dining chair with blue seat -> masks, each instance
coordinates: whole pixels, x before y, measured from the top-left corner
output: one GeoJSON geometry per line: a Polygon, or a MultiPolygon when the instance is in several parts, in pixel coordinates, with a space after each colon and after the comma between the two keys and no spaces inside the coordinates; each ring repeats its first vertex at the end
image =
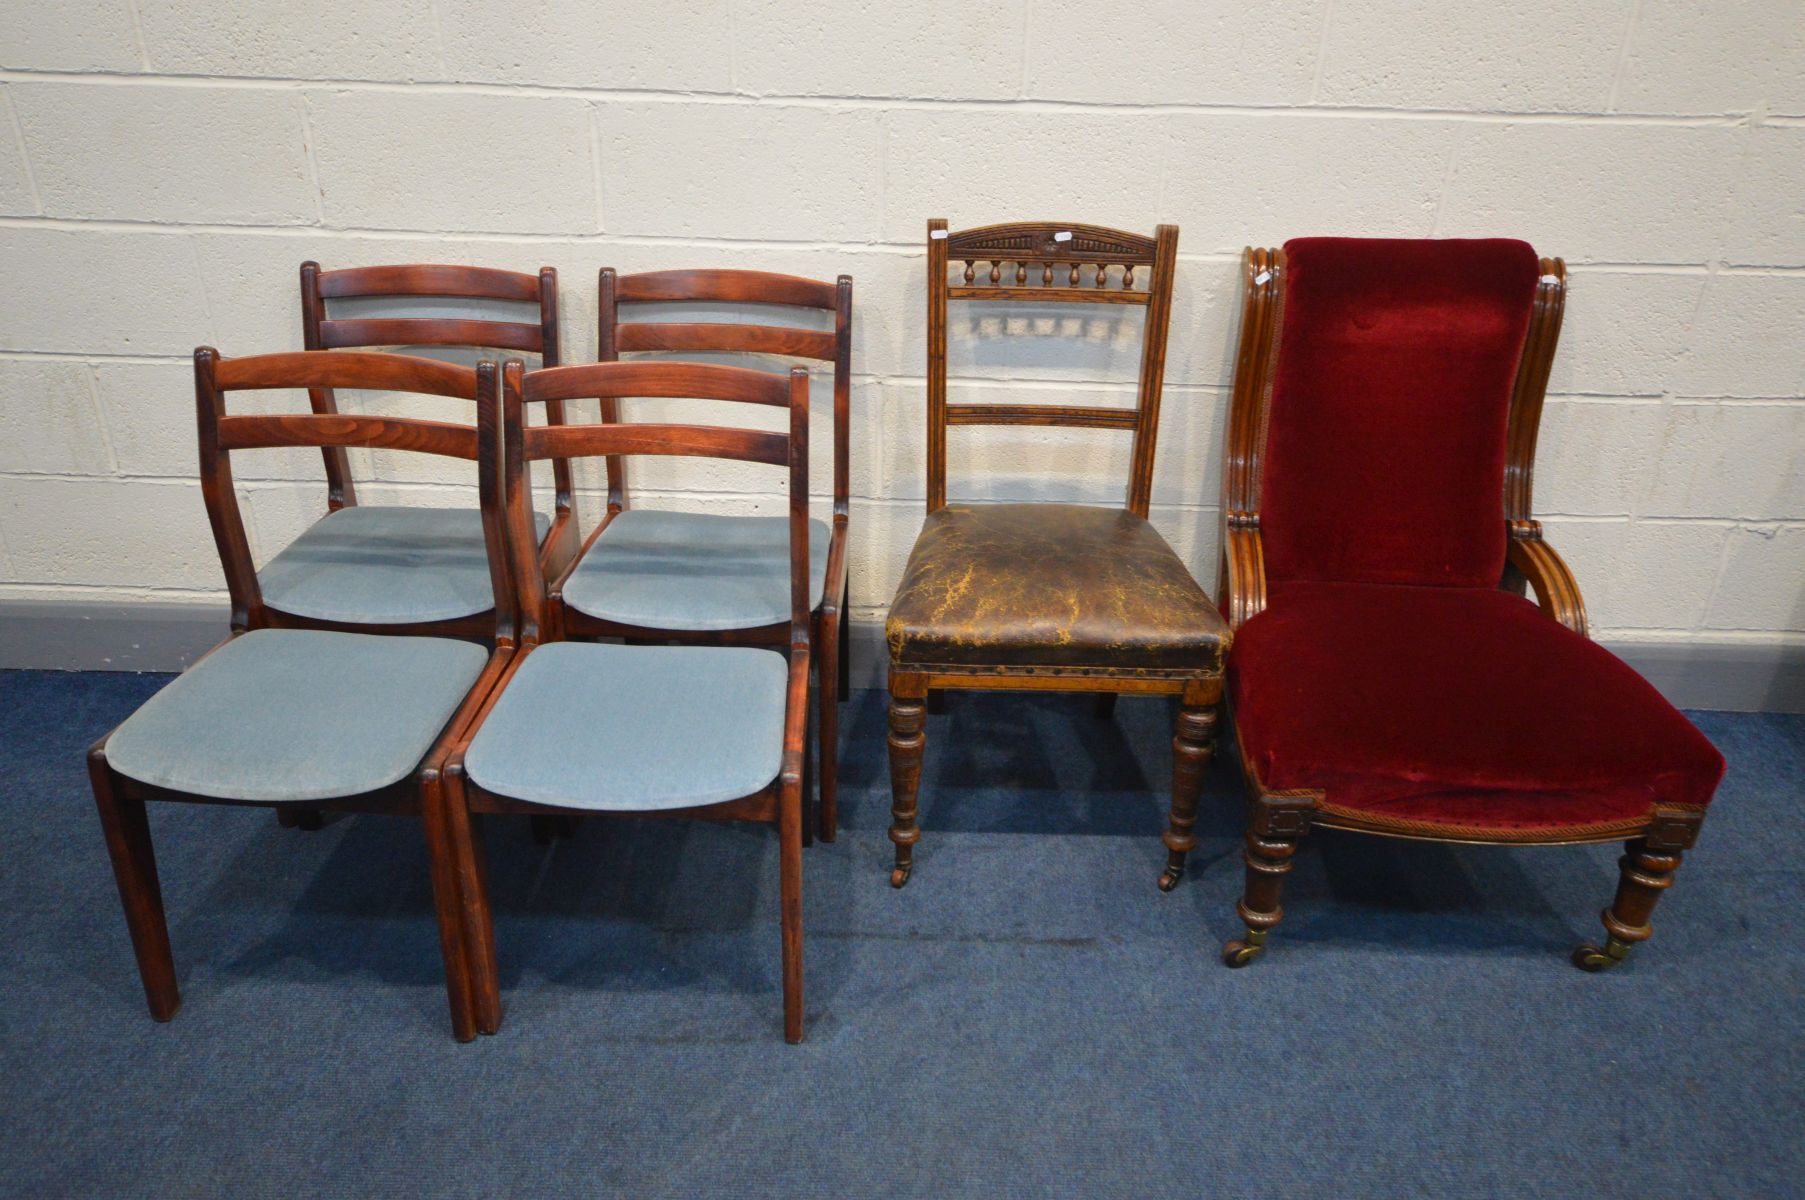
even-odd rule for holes
{"type": "MultiPolygon", "coordinates": [[[[227,360],[204,347],[195,356],[202,492],[235,607],[231,635],[89,750],[90,777],[150,1010],[158,1021],[174,1017],[180,999],[147,816],[147,800],[418,815],[440,781],[420,766],[473,709],[505,664],[493,652],[466,639],[268,627],[258,623],[262,603],[233,477],[232,455],[263,448],[368,446],[472,461],[478,457],[478,431],[470,426],[408,418],[326,413],[227,415],[226,395],[251,390],[353,387],[476,400],[478,369],[391,354],[298,352],[227,360]]],[[[475,1036],[474,1001],[465,960],[455,882],[435,880],[440,933],[448,970],[454,1031],[463,1039],[475,1036]]],[[[490,612],[503,614],[490,633],[504,642],[512,594],[497,525],[484,558],[490,612]]],[[[428,823],[429,839],[443,830],[428,823]]]]}
{"type": "Polygon", "coordinates": [[[446,781],[439,801],[455,864],[437,873],[458,880],[480,1031],[496,1032],[501,1016],[493,921],[473,813],[666,816],[759,822],[778,826],[784,1032],[791,1043],[803,1037],[801,858],[807,767],[812,592],[808,580],[808,372],[795,367],[788,378],[740,367],[686,363],[601,363],[525,373],[517,360],[502,368],[498,396],[482,404],[485,455],[498,446],[504,469],[484,477],[485,510],[503,510],[519,623],[508,664],[484,706],[430,771],[446,781]],[[571,627],[569,601],[549,589],[533,566],[525,482],[529,463],[551,456],[679,455],[734,460],[786,468],[788,474],[786,643],[782,646],[605,644],[564,640],[571,627]],[[675,424],[627,423],[527,428],[522,415],[526,405],[597,395],[688,397],[788,407],[788,432],[675,424]]]}

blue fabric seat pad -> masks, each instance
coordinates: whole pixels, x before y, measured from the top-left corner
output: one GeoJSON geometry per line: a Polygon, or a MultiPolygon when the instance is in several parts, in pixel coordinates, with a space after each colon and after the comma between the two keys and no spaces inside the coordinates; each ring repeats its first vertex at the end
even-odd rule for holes
{"type": "MultiPolygon", "coordinates": [[[[494,605],[480,510],[355,505],[328,513],[273,558],[259,571],[259,582],[265,603],[284,612],[307,618],[354,624],[400,624],[451,620],[485,613],[494,605]]],[[[550,525],[544,514],[535,514],[540,538],[550,525]]]]}
{"type": "Polygon", "coordinates": [[[310,630],[258,630],[228,641],[153,696],[112,734],[105,751],[114,771],[145,783],[210,797],[262,801],[304,801],[350,796],[396,783],[414,771],[483,670],[489,652],[474,644],[457,640],[310,630]]]}
{"type": "MultiPolygon", "coordinates": [[[[617,515],[602,531],[564,585],[563,597],[572,608],[595,618],[646,628],[695,631],[745,629],[787,622],[791,617],[789,518],[630,509],[617,515]]],[[[822,601],[830,530],[822,520],[809,521],[809,593],[812,609],[822,601]]]]}
{"type": "Polygon", "coordinates": [[[582,810],[643,812],[711,804],[750,796],[773,782],[781,767],[788,664],[781,652],[757,647],[668,647],[555,642],[531,650],[495,704],[466,754],[465,767],[470,779],[496,795],[582,810]]]}

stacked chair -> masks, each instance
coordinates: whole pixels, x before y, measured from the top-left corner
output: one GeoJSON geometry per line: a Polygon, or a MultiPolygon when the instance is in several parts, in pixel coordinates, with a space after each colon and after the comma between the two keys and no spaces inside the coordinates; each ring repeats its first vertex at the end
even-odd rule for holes
{"type": "MultiPolygon", "coordinates": [[[[465,1041],[500,1027],[499,955],[479,822],[485,814],[528,814],[542,834],[585,816],[679,817],[769,823],[778,829],[783,1035],[803,1039],[802,847],[837,833],[837,704],[846,696],[851,285],[739,270],[600,273],[598,360],[566,365],[558,347],[557,276],[427,264],[325,271],[302,265],[303,351],[230,359],[203,347],[194,356],[201,488],[232,601],[230,636],[89,750],[91,782],[151,1014],[168,1021],[180,1000],[147,815],[148,801],[263,806],[304,828],[337,810],[422,817],[454,1035],[465,1041]],[[638,510],[629,504],[628,461],[641,455],[729,460],[783,473],[785,515],[735,516],[638,510]],[[326,514],[260,568],[254,564],[232,474],[235,455],[280,447],[319,448],[327,477],[326,514]],[[359,505],[350,448],[468,462],[478,504],[445,510],[359,505]],[[832,522],[809,516],[810,372],[795,359],[833,364],[832,522]],[[775,411],[780,428],[624,420],[622,398],[678,398],[775,411]],[[533,320],[360,316],[339,309],[350,301],[425,297],[532,308],[533,320]],[[344,388],[474,406],[475,422],[339,411],[344,388]],[[788,311],[815,326],[622,318],[671,304],[788,311]],[[586,459],[603,459],[608,502],[586,539],[579,529],[572,473],[586,459]],[[227,412],[235,392],[305,390],[309,411],[270,416],[227,412]],[[550,462],[556,496],[549,516],[533,504],[532,464],[550,462]],[[459,364],[394,347],[539,355],[459,364]],[[711,361],[724,353],[784,359],[783,373],[711,361]],[[566,406],[594,399],[600,421],[573,424],[566,406]]],[[[934,220],[927,240],[927,514],[887,621],[894,887],[912,874],[928,712],[944,689],[1089,692],[1106,718],[1120,693],[1167,696],[1177,709],[1163,890],[1184,874],[1220,704],[1226,696],[1248,795],[1242,933],[1222,949],[1232,967],[1264,952],[1299,841],[1314,827],[1444,842],[1538,845],[1627,841],[1603,942],[1573,952],[1583,970],[1610,968],[1650,935],[1650,915],[1696,836],[1725,766],[1715,748],[1631,669],[1589,640],[1579,588],[1531,513],[1536,434],[1565,301],[1565,266],[1520,242],[1305,239],[1246,254],[1242,321],[1225,455],[1219,610],[1148,520],[1178,235],[1036,221],[955,231],[934,220]],[[1146,317],[1135,406],[952,403],[947,392],[948,303],[994,301],[1139,307],[1146,317]],[[1129,435],[1130,476],[1122,507],[947,502],[949,426],[1074,426],[1129,435]]]]}

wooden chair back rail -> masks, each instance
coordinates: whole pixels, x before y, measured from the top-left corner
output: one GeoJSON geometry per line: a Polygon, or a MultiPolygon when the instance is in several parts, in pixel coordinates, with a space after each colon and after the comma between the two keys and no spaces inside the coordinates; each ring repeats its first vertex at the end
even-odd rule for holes
{"type": "MultiPolygon", "coordinates": [[[[317,262],[308,261],[300,267],[303,343],[307,350],[336,350],[375,347],[438,345],[538,353],[544,368],[561,363],[556,269],[543,266],[536,274],[452,264],[401,264],[322,271],[317,262]],[[524,321],[403,317],[355,319],[328,319],[325,301],[368,297],[442,297],[491,300],[537,305],[537,320],[524,321]]],[[[355,488],[343,446],[322,446],[328,489],[328,509],[334,510],[356,502],[355,488]]],[[[556,510],[564,523],[575,522],[573,478],[567,461],[553,461],[556,510]]],[[[330,383],[310,387],[309,404],[317,415],[333,415],[339,410],[330,383]]],[[[546,419],[552,426],[565,424],[564,404],[556,400],[547,404],[546,419]]]]}
{"type": "MultiPolygon", "coordinates": [[[[599,271],[598,359],[605,362],[617,361],[624,352],[720,352],[761,354],[834,363],[834,514],[840,520],[850,516],[850,473],[851,277],[841,276],[833,283],[782,274],[747,270],[674,270],[621,275],[609,267],[599,271]],[[750,304],[831,311],[835,314],[835,329],[829,332],[738,322],[621,321],[620,304],[673,302],[750,304]]],[[[618,454],[607,459],[610,512],[619,512],[627,503],[626,462],[618,454]]],[[[600,396],[602,421],[613,424],[621,421],[619,398],[631,392],[600,396]]]]}
{"type": "Polygon", "coordinates": [[[544,343],[543,332],[538,325],[474,319],[379,318],[375,319],[338,319],[322,321],[319,326],[320,347],[326,349],[375,346],[467,346],[539,353],[544,343]]]}
{"type": "Polygon", "coordinates": [[[527,403],[604,396],[688,397],[780,406],[790,403],[790,381],[782,376],[744,368],[713,364],[681,362],[604,362],[529,372],[525,377],[521,398],[527,403]]]}
{"type": "Polygon", "coordinates": [[[949,232],[945,219],[935,218],[928,225],[927,507],[930,513],[946,505],[946,427],[956,424],[1033,424],[1134,430],[1126,508],[1145,518],[1149,509],[1178,234],[1176,226],[1160,225],[1153,237],[1088,225],[1032,221],[949,232]],[[950,405],[947,399],[947,303],[953,300],[978,300],[1139,305],[1147,308],[1135,410],[1119,410],[1066,406],[950,405]],[[961,262],[958,284],[952,281],[951,261],[961,262]],[[1081,280],[1086,265],[1096,268],[1088,285],[1081,280]],[[1147,268],[1144,290],[1135,287],[1142,267],[1147,268]]]}
{"type": "MultiPolygon", "coordinates": [[[[194,354],[201,487],[232,601],[232,628],[242,631],[269,623],[239,505],[230,457],[233,451],[288,446],[313,446],[343,451],[346,446],[373,446],[468,460],[481,458],[481,425],[496,423],[479,409],[477,426],[401,417],[322,413],[228,416],[225,407],[229,391],[348,387],[477,399],[481,370],[395,354],[298,352],[223,360],[215,349],[201,346],[194,354]]],[[[497,528],[489,538],[489,566],[496,607],[497,638],[510,634],[513,590],[497,528]]],[[[479,477],[494,472],[479,467],[479,477]]]]}
{"type": "Polygon", "coordinates": [[[788,438],[785,434],[735,428],[670,424],[637,423],[633,424],[525,428],[523,450],[528,462],[556,456],[581,457],[629,454],[710,457],[783,465],[788,461],[788,438]]]}
{"type": "Polygon", "coordinates": [[[775,273],[731,269],[658,271],[619,276],[609,269],[616,281],[615,300],[620,303],[667,302],[744,303],[836,310],[837,286],[822,281],[775,273]]]}
{"type": "Polygon", "coordinates": [[[1540,528],[1532,509],[1533,467],[1541,413],[1564,314],[1565,268],[1563,259],[1543,257],[1539,261],[1541,275],[1512,397],[1508,424],[1505,484],[1505,516],[1514,536],[1524,536],[1540,528]]]}
{"type": "Polygon", "coordinates": [[[389,296],[437,296],[537,303],[541,296],[543,276],[505,270],[449,264],[391,265],[321,271],[313,264],[320,299],[389,296]]]}
{"type": "Polygon", "coordinates": [[[618,352],[670,351],[739,352],[803,358],[832,362],[836,352],[835,337],[829,332],[736,323],[666,323],[634,322],[617,325],[614,349],[618,352]]]}
{"type": "Polygon", "coordinates": [[[678,362],[600,362],[527,373],[520,360],[509,360],[497,373],[489,362],[478,366],[479,390],[495,403],[480,406],[479,457],[500,461],[499,471],[483,471],[484,512],[500,511],[507,526],[503,540],[510,558],[520,637],[527,643],[541,641],[553,627],[548,620],[549,588],[535,562],[526,463],[559,453],[570,458],[652,454],[718,457],[788,466],[791,561],[791,649],[807,654],[813,606],[809,585],[808,446],[809,373],[795,366],[787,378],[745,368],[678,362]],[[788,404],[790,418],[788,434],[708,426],[618,423],[564,427],[525,427],[525,403],[597,395],[675,396],[769,404],[788,404]]]}

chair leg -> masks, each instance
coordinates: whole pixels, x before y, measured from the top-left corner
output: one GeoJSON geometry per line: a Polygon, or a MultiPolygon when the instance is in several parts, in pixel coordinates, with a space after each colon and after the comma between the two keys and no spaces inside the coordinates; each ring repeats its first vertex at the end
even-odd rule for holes
{"type": "Polygon", "coordinates": [[[1117,694],[1112,692],[1105,692],[1094,695],[1094,716],[1100,720],[1109,720],[1113,718],[1116,710],[1117,694]]]}
{"type": "Polygon", "coordinates": [[[179,1008],[180,999],[144,801],[120,795],[102,750],[91,750],[88,761],[91,783],[150,1013],[159,1023],[171,1020],[179,1008]]]}
{"type": "Polygon", "coordinates": [[[849,582],[843,590],[836,620],[837,638],[837,665],[838,683],[837,698],[839,703],[847,702],[850,692],[849,622],[847,615],[849,602],[850,590],[849,582]]]}
{"type": "Polygon", "coordinates": [[[463,772],[455,767],[446,773],[443,809],[451,857],[456,866],[455,880],[462,909],[462,922],[477,1032],[491,1035],[500,1028],[501,1009],[492,915],[481,832],[468,806],[463,772]]]}
{"type": "Polygon", "coordinates": [[[1168,853],[1168,863],[1157,884],[1162,891],[1171,891],[1183,876],[1188,855],[1196,846],[1195,828],[1204,773],[1210,761],[1217,722],[1217,706],[1185,703],[1179,710],[1173,742],[1174,758],[1169,826],[1162,839],[1168,853]]]}
{"type": "Polygon", "coordinates": [[[1571,955],[1573,963],[1584,971],[1597,972],[1609,969],[1627,957],[1634,945],[1649,938],[1652,932],[1651,915],[1663,891],[1671,886],[1681,861],[1679,850],[1652,850],[1644,839],[1638,838],[1627,842],[1626,852],[1620,860],[1620,878],[1612,905],[1601,913],[1601,919],[1608,935],[1603,948],[1588,943],[1578,946],[1571,955]]]}
{"type": "Polygon", "coordinates": [[[1245,937],[1226,942],[1222,952],[1223,962],[1230,967],[1246,966],[1263,951],[1269,931],[1283,918],[1281,899],[1285,876],[1292,870],[1292,858],[1297,846],[1296,841],[1262,837],[1251,831],[1246,836],[1244,859],[1246,867],[1246,886],[1244,898],[1237,903],[1237,912],[1248,928],[1245,937]]]}
{"type": "Polygon", "coordinates": [[[921,695],[901,693],[894,678],[891,684],[888,744],[893,800],[889,837],[895,846],[895,865],[890,880],[892,887],[901,888],[906,884],[912,871],[913,849],[920,836],[917,824],[919,783],[925,740],[926,713],[921,695]]]}
{"type": "Polygon", "coordinates": [[[818,752],[819,836],[822,842],[833,842],[837,835],[837,793],[838,705],[842,695],[840,691],[843,614],[830,611],[824,615],[820,637],[816,639],[822,653],[817,672],[819,748],[818,752]]]}
{"type": "Polygon", "coordinates": [[[422,780],[422,813],[454,1037],[460,1042],[473,1041],[477,1034],[473,986],[464,927],[463,904],[457,882],[458,863],[448,825],[446,793],[442,780],[434,773],[422,780]]]}
{"type": "Polygon", "coordinates": [[[780,881],[784,1030],[786,1043],[797,1044],[804,1040],[804,1027],[802,896],[802,787],[785,784],[779,797],[780,881]]]}

